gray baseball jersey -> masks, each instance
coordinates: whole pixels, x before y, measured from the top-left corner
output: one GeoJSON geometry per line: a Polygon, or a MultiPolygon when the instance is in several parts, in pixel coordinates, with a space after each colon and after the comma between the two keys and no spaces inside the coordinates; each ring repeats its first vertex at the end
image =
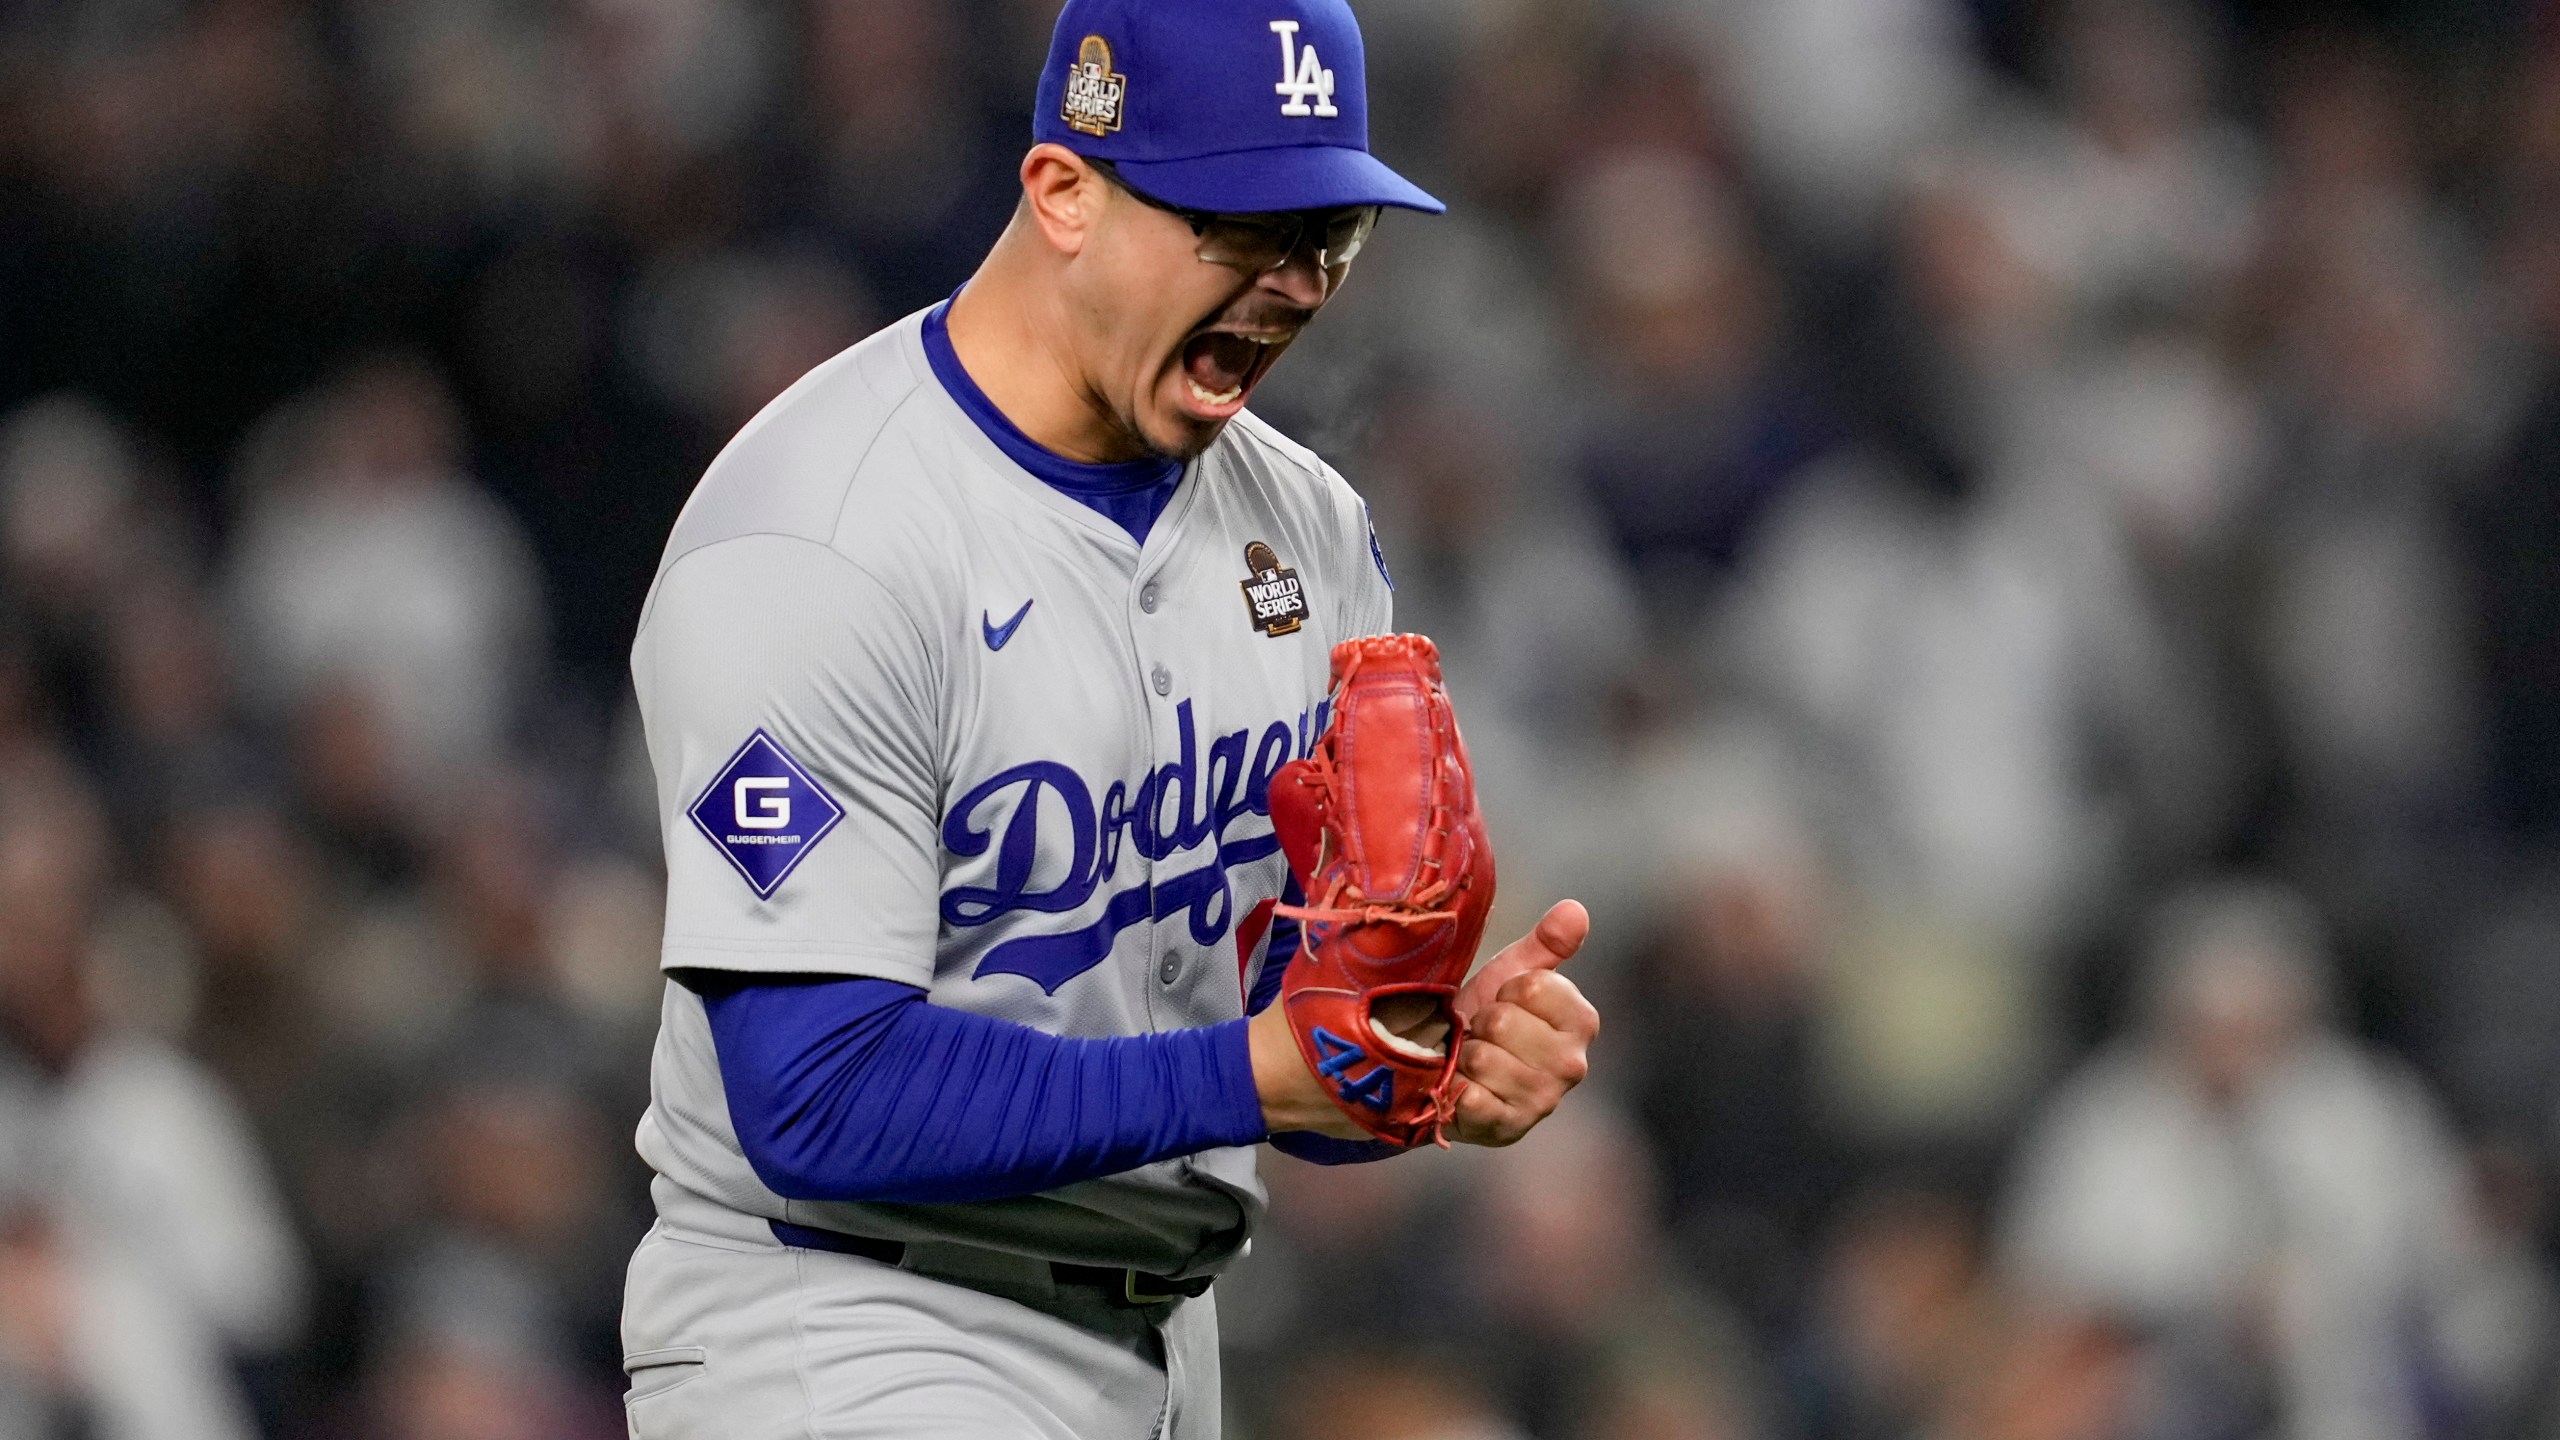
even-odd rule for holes
{"type": "MultiPolygon", "coordinates": [[[[809,373],[739,433],[710,469],[677,522],[641,622],[632,665],[656,776],[668,873],[664,967],[871,976],[927,988],[931,1001],[1071,1036],[1130,1035],[1239,1018],[1286,872],[1260,799],[1271,774],[1318,735],[1333,643],[1388,628],[1391,592],[1360,500],[1334,471],[1248,414],[1187,469],[1144,543],[1006,458],[928,369],[919,314],[882,332],[809,373]]],[[[752,1216],[891,1239],[955,1241],[1053,1259],[1186,1276],[1214,1271],[1240,1247],[1263,1206],[1250,1149],[1216,1149],[1031,1197],[953,1205],[788,1202],[757,1181],[734,1134],[702,1002],[670,983],[638,1145],[660,1182],[752,1216]]]]}

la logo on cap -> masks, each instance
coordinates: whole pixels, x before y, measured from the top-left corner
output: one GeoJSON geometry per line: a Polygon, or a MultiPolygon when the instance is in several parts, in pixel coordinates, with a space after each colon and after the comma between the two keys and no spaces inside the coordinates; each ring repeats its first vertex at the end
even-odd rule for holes
{"type": "Polygon", "coordinates": [[[1112,71],[1113,58],[1110,46],[1102,36],[1089,34],[1081,41],[1076,62],[1068,75],[1062,106],[1062,118],[1071,129],[1101,138],[1121,129],[1126,91],[1126,76],[1112,71]]]}
{"type": "Polygon", "coordinates": [[[1279,113],[1288,116],[1335,117],[1339,112],[1333,101],[1335,86],[1334,72],[1322,65],[1312,39],[1301,48],[1295,41],[1301,23],[1295,20],[1273,20],[1268,28],[1280,37],[1283,59],[1282,76],[1274,91],[1285,99],[1279,113]]]}

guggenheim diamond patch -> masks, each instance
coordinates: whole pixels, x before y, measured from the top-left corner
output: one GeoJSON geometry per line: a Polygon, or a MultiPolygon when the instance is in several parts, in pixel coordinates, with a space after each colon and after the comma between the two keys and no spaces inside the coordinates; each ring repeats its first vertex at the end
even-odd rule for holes
{"type": "Polygon", "coordinates": [[[695,825],[731,862],[760,898],[769,898],[805,856],[842,819],[844,811],[806,771],[759,728],[734,755],[688,812],[695,825]]]}

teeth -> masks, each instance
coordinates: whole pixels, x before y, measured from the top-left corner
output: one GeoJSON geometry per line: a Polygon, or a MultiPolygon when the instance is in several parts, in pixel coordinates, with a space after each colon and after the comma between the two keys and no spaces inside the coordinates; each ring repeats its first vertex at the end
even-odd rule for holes
{"type": "MultiPolygon", "coordinates": [[[[1221,392],[1210,392],[1186,374],[1185,381],[1193,398],[1202,405],[1215,408],[1231,404],[1241,397],[1244,387],[1242,383],[1221,392]]],[[[1258,349],[1268,349],[1283,342],[1288,337],[1275,335],[1269,336],[1230,331],[1212,331],[1246,340],[1258,349]]]]}

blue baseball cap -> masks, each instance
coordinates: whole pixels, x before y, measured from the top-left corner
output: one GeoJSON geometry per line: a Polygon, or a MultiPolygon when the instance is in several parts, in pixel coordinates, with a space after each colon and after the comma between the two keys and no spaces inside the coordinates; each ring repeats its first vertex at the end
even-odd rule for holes
{"type": "Polygon", "coordinates": [[[1038,92],[1033,137],[1112,164],[1130,186],[1185,209],[1236,212],[1291,211],[1375,203],[1439,214],[1446,206],[1375,158],[1368,150],[1364,52],[1357,24],[1344,0],[1069,0],[1058,19],[1038,92]]]}

